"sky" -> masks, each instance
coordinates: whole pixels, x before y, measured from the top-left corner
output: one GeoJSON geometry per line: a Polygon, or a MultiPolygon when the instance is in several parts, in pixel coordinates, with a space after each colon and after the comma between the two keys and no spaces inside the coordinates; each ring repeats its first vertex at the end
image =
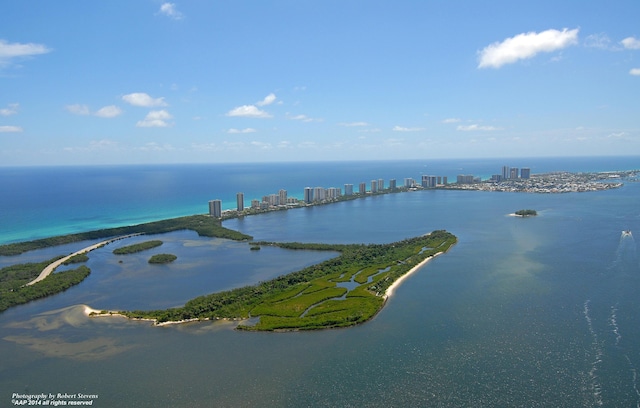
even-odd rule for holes
{"type": "Polygon", "coordinates": [[[20,0],[0,2],[0,166],[177,163],[204,163],[566,156],[638,155],[640,151],[640,1],[576,1],[286,0],[157,0],[51,1],[20,0]]]}

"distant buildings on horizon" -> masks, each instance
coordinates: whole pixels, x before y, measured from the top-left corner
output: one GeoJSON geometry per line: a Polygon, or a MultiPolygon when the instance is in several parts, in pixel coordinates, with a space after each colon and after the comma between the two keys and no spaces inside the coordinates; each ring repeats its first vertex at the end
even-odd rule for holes
{"type": "MultiPolygon", "coordinates": [[[[287,190],[281,189],[278,193],[263,196],[261,200],[255,199],[251,200],[250,208],[256,210],[266,210],[274,207],[299,205],[299,199],[288,197],[287,190]]],[[[302,201],[307,204],[336,200],[342,196],[342,189],[334,187],[305,187],[302,201]]],[[[448,185],[448,176],[422,175],[419,185],[414,178],[404,178],[403,189],[432,188],[448,185]]],[[[520,169],[515,167],[503,166],[501,174],[492,175],[489,181],[494,182],[517,179],[530,179],[530,168],[524,168],[520,169]]],[[[369,184],[369,193],[374,194],[380,192],[397,190],[396,179],[389,179],[389,187],[385,189],[385,179],[372,179],[369,184]]],[[[222,218],[222,201],[217,199],[209,201],[209,215],[218,218],[222,218]]],[[[470,175],[459,174],[456,180],[456,184],[469,184],[481,182],[481,178],[470,175]]],[[[238,192],[236,196],[236,211],[241,212],[245,210],[244,193],[238,192]]],[[[344,184],[344,196],[350,196],[354,194],[354,184],[344,184]]],[[[361,182],[358,186],[358,195],[367,195],[367,182],[361,182]]]]}

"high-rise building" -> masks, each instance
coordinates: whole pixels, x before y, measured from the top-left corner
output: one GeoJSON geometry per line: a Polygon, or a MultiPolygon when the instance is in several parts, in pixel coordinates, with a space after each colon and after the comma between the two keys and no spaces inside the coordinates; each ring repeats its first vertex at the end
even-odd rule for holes
{"type": "Polygon", "coordinates": [[[313,201],[322,201],[326,199],[326,190],[322,187],[315,187],[313,193],[313,201]]]}
{"type": "Polygon", "coordinates": [[[519,169],[517,168],[511,168],[510,170],[510,174],[509,178],[512,179],[518,179],[519,177],[519,169]]]}
{"type": "Polygon", "coordinates": [[[221,218],[221,212],[222,214],[221,205],[221,200],[218,199],[209,201],[209,215],[213,217],[220,218],[221,218]]]}
{"type": "Polygon", "coordinates": [[[437,183],[437,176],[423,175],[422,178],[421,183],[422,187],[427,188],[431,188],[436,187],[437,183]]]}
{"type": "Polygon", "coordinates": [[[396,188],[396,179],[390,179],[389,184],[389,189],[391,190],[395,190],[396,188]]]}
{"type": "Polygon", "coordinates": [[[312,202],[314,198],[313,193],[313,189],[310,187],[305,187],[304,192],[304,202],[306,203],[310,203],[312,202]]]}
{"type": "Polygon", "coordinates": [[[377,192],[377,188],[378,184],[377,180],[371,180],[370,184],[372,193],[376,193],[377,192]]]}
{"type": "Polygon", "coordinates": [[[475,179],[473,175],[458,175],[457,178],[457,184],[470,184],[474,183],[475,179]]]}
{"type": "Polygon", "coordinates": [[[509,179],[510,177],[510,170],[509,166],[503,166],[502,169],[502,179],[505,180],[509,179]]]}
{"type": "Polygon", "coordinates": [[[353,184],[345,184],[345,195],[348,196],[353,195],[353,184]]]}
{"type": "Polygon", "coordinates": [[[251,202],[251,208],[254,209],[259,209],[260,207],[260,201],[256,199],[252,199],[251,202]]]}
{"type": "Polygon", "coordinates": [[[337,198],[341,196],[341,189],[339,188],[331,187],[326,190],[326,195],[328,199],[333,199],[337,198]]]}
{"type": "Polygon", "coordinates": [[[285,205],[287,202],[287,190],[283,189],[281,189],[278,194],[279,198],[279,205],[285,205]]]}
{"type": "Polygon", "coordinates": [[[236,196],[237,202],[237,211],[243,211],[244,209],[244,195],[242,192],[238,192],[236,196]]]}
{"type": "Polygon", "coordinates": [[[442,180],[444,185],[447,185],[448,184],[448,180],[447,176],[443,176],[443,180],[442,180]]]}
{"type": "Polygon", "coordinates": [[[380,191],[384,190],[384,180],[382,179],[378,179],[377,184],[377,190],[380,191]]]}
{"type": "Polygon", "coordinates": [[[520,172],[521,173],[520,175],[522,179],[530,179],[530,168],[522,168],[520,172]]]}
{"type": "Polygon", "coordinates": [[[411,188],[415,186],[415,180],[412,178],[405,178],[404,181],[404,187],[407,188],[411,188]]]}
{"type": "Polygon", "coordinates": [[[359,194],[363,195],[366,194],[366,184],[365,182],[361,182],[360,184],[359,182],[359,194]]]}

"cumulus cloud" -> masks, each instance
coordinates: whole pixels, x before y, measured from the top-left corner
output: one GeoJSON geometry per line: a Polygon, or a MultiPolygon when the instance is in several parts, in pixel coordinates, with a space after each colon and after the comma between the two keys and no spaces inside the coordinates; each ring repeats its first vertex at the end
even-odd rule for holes
{"type": "Polygon", "coordinates": [[[456,128],[457,130],[462,131],[492,131],[501,130],[500,128],[492,126],[482,126],[477,124],[473,124],[471,125],[461,125],[456,128]]]}
{"type": "Polygon", "coordinates": [[[4,108],[0,109],[0,116],[10,116],[18,113],[19,104],[17,103],[10,103],[12,104],[8,104],[7,108],[4,108]]]}
{"type": "Polygon", "coordinates": [[[426,130],[424,128],[414,127],[411,128],[398,126],[394,126],[392,130],[394,131],[403,132],[413,132],[426,130]]]}
{"type": "Polygon", "coordinates": [[[105,118],[113,118],[118,116],[122,114],[122,110],[118,107],[114,105],[109,105],[111,106],[106,106],[98,110],[94,115],[100,117],[105,118]]]}
{"type": "Polygon", "coordinates": [[[235,117],[241,117],[262,118],[271,118],[272,116],[266,112],[261,110],[254,105],[243,105],[233,109],[226,114],[226,116],[235,117]]]}
{"type": "Polygon", "coordinates": [[[90,111],[87,105],[77,104],[72,104],[74,105],[69,105],[65,106],[65,109],[69,112],[76,115],[89,115],[90,111]]]}
{"type": "Polygon", "coordinates": [[[123,96],[122,99],[126,102],[134,106],[145,107],[164,107],[169,105],[164,101],[164,97],[154,98],[149,95],[145,93],[132,93],[123,96]]]}
{"type": "Polygon", "coordinates": [[[17,126],[14,126],[6,125],[4,126],[0,126],[0,133],[18,133],[23,132],[23,129],[21,127],[17,126]]]}
{"type": "Polygon", "coordinates": [[[183,14],[177,10],[175,3],[171,3],[167,2],[163,3],[160,7],[159,13],[174,19],[179,20],[183,18],[183,14]]]}
{"type": "Polygon", "coordinates": [[[171,125],[167,121],[173,118],[171,114],[165,110],[160,110],[158,111],[152,111],[148,113],[144,120],[137,122],[136,127],[167,127],[171,125]]]}
{"type": "Polygon", "coordinates": [[[43,54],[50,52],[51,50],[44,45],[32,43],[10,43],[0,38],[0,66],[7,65],[15,58],[26,57],[43,54]]]}
{"type": "Polygon", "coordinates": [[[479,63],[478,68],[499,68],[506,64],[514,63],[520,60],[532,58],[542,52],[551,52],[565,48],[578,43],[578,29],[569,30],[565,28],[561,31],[553,29],[548,30],[538,33],[532,32],[519,34],[513,37],[505,39],[504,41],[491,44],[479,52],[479,63]]]}
{"type": "Polygon", "coordinates": [[[256,103],[257,106],[266,106],[272,104],[277,98],[275,94],[273,93],[268,94],[263,100],[256,103]]]}
{"type": "Polygon", "coordinates": [[[627,37],[621,41],[621,44],[627,49],[640,49],[640,39],[637,39],[633,37],[627,37]]]}
{"type": "Polygon", "coordinates": [[[634,68],[629,71],[630,76],[631,75],[638,76],[640,76],[640,68],[634,68]]]}
{"type": "Polygon", "coordinates": [[[232,134],[240,134],[255,133],[256,131],[256,129],[252,128],[238,129],[232,128],[228,130],[227,133],[232,134]]]}

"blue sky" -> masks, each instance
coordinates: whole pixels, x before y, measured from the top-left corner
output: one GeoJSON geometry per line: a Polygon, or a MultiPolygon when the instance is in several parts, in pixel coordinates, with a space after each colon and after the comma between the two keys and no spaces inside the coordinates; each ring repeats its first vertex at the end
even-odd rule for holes
{"type": "Polygon", "coordinates": [[[166,2],[151,0],[121,1],[43,1],[21,0],[0,3],[0,165],[241,162],[551,156],[624,155],[640,153],[640,3],[636,1],[452,1],[262,0],[258,1],[198,0],[166,2]]]}

